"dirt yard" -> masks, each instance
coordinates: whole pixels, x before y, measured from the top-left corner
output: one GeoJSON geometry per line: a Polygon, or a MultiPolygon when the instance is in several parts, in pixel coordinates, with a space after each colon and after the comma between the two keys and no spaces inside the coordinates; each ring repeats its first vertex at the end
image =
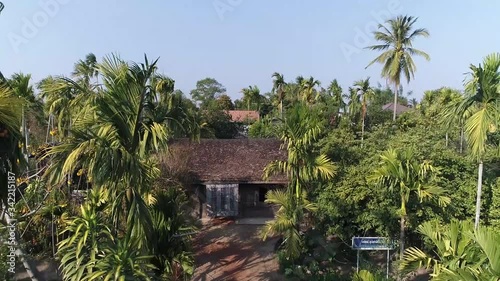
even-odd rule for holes
{"type": "Polygon", "coordinates": [[[193,280],[198,281],[208,281],[212,280],[223,281],[243,281],[247,280],[264,281],[280,281],[284,280],[278,272],[278,262],[273,250],[277,239],[270,239],[266,241],[262,241],[258,236],[260,225],[244,225],[236,224],[231,220],[213,220],[210,225],[205,226],[195,240],[195,258],[196,268],[193,280]]]}

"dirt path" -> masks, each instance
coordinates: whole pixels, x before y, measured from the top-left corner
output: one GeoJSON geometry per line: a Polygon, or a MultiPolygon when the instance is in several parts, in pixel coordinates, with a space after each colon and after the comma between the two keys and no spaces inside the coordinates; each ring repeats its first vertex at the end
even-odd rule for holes
{"type": "Polygon", "coordinates": [[[270,239],[266,241],[262,241],[258,236],[258,231],[263,226],[255,225],[242,225],[236,224],[230,220],[225,221],[218,221],[210,226],[205,227],[195,239],[195,258],[196,268],[193,280],[198,281],[208,281],[212,280],[223,281],[243,281],[247,280],[264,281],[279,281],[284,280],[278,272],[278,262],[273,250],[277,239],[270,239]]]}

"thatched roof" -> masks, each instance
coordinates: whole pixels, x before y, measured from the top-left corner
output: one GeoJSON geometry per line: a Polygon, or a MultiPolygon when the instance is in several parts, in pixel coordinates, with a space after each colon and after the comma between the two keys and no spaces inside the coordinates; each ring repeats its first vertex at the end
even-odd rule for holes
{"type": "MultiPolygon", "coordinates": [[[[185,163],[178,163],[185,166],[188,173],[192,175],[194,182],[203,183],[225,183],[229,182],[234,183],[264,183],[263,176],[263,171],[266,165],[275,160],[285,160],[287,156],[286,151],[280,150],[281,141],[274,139],[203,139],[199,142],[184,139],[172,141],[169,146],[171,158],[185,163]]],[[[269,179],[268,183],[286,183],[286,176],[279,176],[269,179]]]]}

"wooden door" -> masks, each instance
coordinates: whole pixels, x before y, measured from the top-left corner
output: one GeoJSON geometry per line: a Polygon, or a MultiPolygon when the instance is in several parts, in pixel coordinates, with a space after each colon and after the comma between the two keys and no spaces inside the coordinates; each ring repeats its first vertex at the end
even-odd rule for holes
{"type": "Polygon", "coordinates": [[[238,216],[238,184],[210,184],[206,186],[207,202],[207,211],[209,216],[214,217],[219,217],[238,216]]]}

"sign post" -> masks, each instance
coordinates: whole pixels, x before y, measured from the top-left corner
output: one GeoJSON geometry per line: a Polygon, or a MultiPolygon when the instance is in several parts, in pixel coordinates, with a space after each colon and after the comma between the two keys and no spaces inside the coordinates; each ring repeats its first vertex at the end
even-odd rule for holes
{"type": "Polygon", "coordinates": [[[394,250],[394,242],[388,238],[382,237],[352,237],[352,249],[357,251],[357,272],[359,272],[359,266],[360,250],[387,250],[387,259],[386,278],[389,278],[389,268],[390,250],[394,250]]]}

